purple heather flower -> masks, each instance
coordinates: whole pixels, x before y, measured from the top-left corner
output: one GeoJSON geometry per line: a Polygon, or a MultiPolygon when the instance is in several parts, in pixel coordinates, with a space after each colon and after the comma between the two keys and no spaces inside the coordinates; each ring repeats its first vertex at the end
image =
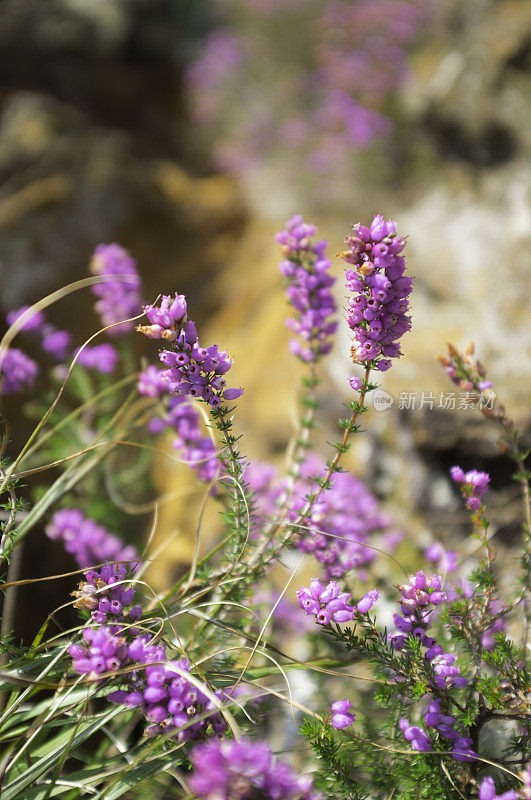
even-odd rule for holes
{"type": "MultiPolygon", "coordinates": [[[[80,583],[77,590],[72,593],[75,598],[74,607],[91,611],[92,620],[98,625],[102,625],[108,622],[117,623],[128,622],[130,611],[133,607],[135,591],[133,587],[125,588],[125,581],[127,574],[127,570],[124,566],[116,564],[105,564],[100,571],[90,570],[85,573],[85,580],[80,583]]],[[[133,614],[138,619],[137,610],[133,614]]]]}
{"type": "Polygon", "coordinates": [[[121,539],[109,532],[106,528],[85,516],[80,509],[63,509],[55,513],[45,530],[50,539],[62,541],[67,552],[72,554],[80,568],[91,567],[105,561],[114,561],[129,562],[131,567],[141,562],[134,546],[125,544],[121,539]]]}
{"type": "Polygon", "coordinates": [[[338,623],[349,621],[353,619],[354,611],[349,602],[352,596],[347,592],[341,592],[341,586],[335,581],[331,581],[326,587],[315,577],[310,583],[310,588],[302,587],[297,590],[297,597],[299,605],[308,614],[314,615],[319,624],[327,625],[332,621],[338,623]]]}
{"type": "Polygon", "coordinates": [[[39,369],[37,363],[27,356],[22,350],[16,348],[12,348],[0,354],[0,393],[5,395],[10,394],[14,394],[24,390],[33,388],[39,369]]]}
{"type": "MultiPolygon", "coordinates": [[[[341,578],[346,572],[356,569],[359,574],[375,557],[375,550],[368,546],[380,533],[388,552],[395,548],[402,535],[393,526],[393,519],[381,510],[376,499],[359,479],[346,472],[338,472],[333,477],[331,485],[312,509],[307,529],[301,530],[296,539],[296,545],[302,552],[311,553],[324,568],[326,580],[341,578]]],[[[254,496],[258,514],[264,519],[272,519],[277,510],[277,504],[286,487],[285,481],[277,477],[275,468],[253,462],[246,477],[254,496]]],[[[294,522],[305,503],[305,497],[312,488],[311,477],[325,474],[326,467],[318,457],[311,455],[301,466],[301,475],[293,488],[293,495],[290,502],[290,520],[294,522]]]]}
{"type": "Polygon", "coordinates": [[[518,800],[519,796],[518,792],[512,789],[499,795],[496,792],[493,777],[487,776],[482,781],[479,791],[479,800],[518,800]]]}
{"type": "Polygon", "coordinates": [[[84,644],[72,644],[68,650],[73,659],[73,667],[81,675],[86,674],[92,677],[107,672],[111,672],[121,669],[127,657],[127,646],[126,639],[111,626],[101,626],[95,629],[86,627],[83,632],[84,644]]]}
{"type": "Polygon", "coordinates": [[[285,800],[317,800],[317,796],[312,792],[312,781],[310,777],[299,776],[282,760],[273,761],[271,750],[267,744],[243,738],[237,741],[213,739],[196,745],[190,755],[194,771],[189,781],[193,793],[206,800],[285,800]]]}
{"type": "Polygon", "coordinates": [[[380,592],[377,590],[371,590],[363,596],[356,606],[358,613],[367,613],[371,609],[378,599],[380,592]]]}
{"type": "Polygon", "coordinates": [[[111,700],[130,706],[140,706],[148,722],[152,723],[145,733],[150,736],[174,732],[174,739],[183,742],[204,734],[210,724],[216,733],[221,733],[227,728],[219,710],[205,694],[180,674],[190,672],[190,663],[184,659],[177,661],[166,661],[164,647],[149,645],[150,637],[140,636],[133,640],[128,649],[129,656],[135,663],[150,665],[138,673],[133,673],[132,686],[133,691],[116,693],[110,696],[111,700]],[[204,716],[206,711],[210,713],[205,718],[197,722],[193,721],[195,716],[204,716]]]}
{"type": "Polygon", "coordinates": [[[399,722],[399,725],[405,738],[410,744],[413,749],[419,752],[428,752],[432,750],[432,744],[429,735],[421,728],[417,726],[412,726],[406,718],[402,718],[399,722]]]}
{"type": "MultiPolygon", "coordinates": [[[[208,484],[220,474],[221,468],[221,463],[218,459],[216,446],[209,435],[204,435],[201,429],[201,416],[190,400],[182,396],[173,396],[168,398],[167,404],[162,416],[153,418],[148,424],[148,429],[153,433],[160,433],[165,430],[171,430],[177,434],[172,445],[187,465],[196,470],[199,480],[208,484]]],[[[153,392],[159,387],[165,387],[168,391],[168,382],[160,377],[164,370],[160,371],[153,367],[141,374],[139,382],[139,392],[142,385],[142,393],[154,396],[153,392]],[[148,375],[150,369],[155,370],[148,375]]]]}
{"type": "Polygon", "coordinates": [[[359,224],[354,226],[352,235],[346,238],[347,249],[340,254],[350,266],[346,271],[346,288],[354,294],[348,301],[347,321],[354,334],[354,341],[351,349],[352,361],[384,371],[391,367],[391,359],[400,357],[401,353],[398,341],[411,326],[411,320],[407,313],[409,306],[408,297],[412,290],[413,278],[405,276],[406,261],[401,253],[406,242],[396,234],[396,223],[392,220],[387,221],[380,215],[376,215],[369,229],[359,224]]]}
{"type": "Polygon", "coordinates": [[[457,720],[452,716],[444,713],[442,709],[442,701],[440,698],[431,702],[428,706],[425,713],[425,722],[428,727],[435,728],[441,737],[452,743],[452,754],[455,760],[462,761],[470,761],[478,756],[471,748],[472,740],[467,737],[462,737],[460,733],[456,730],[457,720]]]}
{"type": "Polygon", "coordinates": [[[155,398],[163,395],[169,393],[169,386],[168,382],[165,378],[165,370],[159,369],[153,365],[149,365],[144,371],[140,372],[137,385],[138,392],[142,395],[155,398]]]}
{"type": "Polygon", "coordinates": [[[92,346],[85,346],[83,349],[79,348],[75,351],[75,355],[79,354],[77,362],[88,369],[95,369],[104,374],[109,374],[114,371],[118,358],[118,353],[113,345],[105,343],[100,345],[92,346]]]}
{"type": "Polygon", "coordinates": [[[437,542],[434,542],[425,549],[425,557],[431,562],[436,565],[438,571],[442,573],[447,573],[454,572],[457,568],[457,562],[458,556],[457,552],[449,550],[447,551],[443,548],[441,544],[437,542]]]}
{"type": "Polygon", "coordinates": [[[222,405],[223,399],[234,400],[244,392],[241,388],[226,388],[226,381],[224,377],[232,367],[233,361],[226,351],[220,350],[217,345],[205,348],[199,346],[195,324],[187,318],[187,309],[185,296],[177,294],[173,297],[163,296],[160,307],[146,306],[145,311],[151,325],[137,325],[136,330],[154,339],[164,339],[172,344],[173,350],[164,350],[159,353],[160,360],[168,367],[164,372],[164,379],[168,381],[168,388],[173,396],[183,398],[190,397],[207,402],[214,411],[222,405]]]}
{"type": "Polygon", "coordinates": [[[168,295],[163,295],[159,306],[148,305],[143,308],[150,323],[150,326],[137,326],[137,330],[154,339],[165,339],[173,342],[177,337],[180,328],[184,328],[184,339],[189,345],[197,341],[197,334],[194,339],[195,327],[193,321],[188,322],[186,297],[182,295],[175,294],[174,296],[168,295]]]}
{"type": "Polygon", "coordinates": [[[316,232],[316,227],[305,223],[300,215],[296,215],[286,223],[285,228],[275,236],[285,260],[280,263],[279,267],[286,280],[286,296],[295,312],[295,317],[288,319],[286,324],[299,338],[291,340],[290,345],[291,352],[306,362],[313,362],[331,350],[331,339],[337,328],[337,322],[332,319],[337,309],[331,288],[335,281],[329,272],[331,264],[325,253],[327,242],[321,241],[314,243],[313,238],[316,232]]]}
{"type": "Polygon", "coordinates": [[[71,340],[71,334],[64,330],[59,330],[50,324],[45,324],[43,331],[42,346],[43,350],[51,355],[56,361],[63,361],[66,359],[71,340]]]}
{"type": "Polygon", "coordinates": [[[355,720],[355,715],[350,712],[351,707],[351,702],[348,700],[335,701],[331,706],[331,723],[333,727],[339,730],[343,729],[351,725],[355,720]]]}
{"type": "Polygon", "coordinates": [[[351,388],[355,391],[357,391],[361,389],[362,388],[363,382],[359,377],[354,376],[350,376],[348,380],[351,388]]]}
{"type": "Polygon", "coordinates": [[[478,471],[474,469],[465,473],[460,467],[455,466],[450,469],[451,478],[456,482],[460,484],[461,491],[468,508],[474,513],[478,512],[481,507],[481,498],[487,491],[490,480],[488,473],[478,471]]]}
{"type": "Polygon", "coordinates": [[[430,662],[434,673],[433,685],[438,689],[444,689],[454,686],[458,688],[466,685],[469,681],[460,675],[460,669],[455,663],[456,659],[455,655],[444,652],[442,647],[427,633],[435,608],[448,599],[447,593],[442,590],[442,579],[438,576],[426,576],[420,571],[411,578],[409,583],[400,587],[402,616],[394,614],[395,631],[389,635],[389,639],[395,649],[400,650],[405,646],[408,636],[413,636],[426,648],[425,659],[430,662]]]}
{"type": "MultiPolygon", "coordinates": [[[[24,324],[21,329],[27,332],[37,330],[43,326],[45,322],[44,314],[39,310],[35,310],[24,324]]],[[[32,306],[24,305],[18,309],[8,312],[6,317],[8,326],[11,326],[32,306]]]]}
{"type": "MultiPolygon", "coordinates": [[[[98,299],[96,303],[96,311],[100,315],[103,326],[109,326],[140,314],[142,302],[140,293],[141,283],[136,267],[136,263],[126,250],[117,244],[100,244],[96,249],[91,260],[90,269],[95,275],[104,276],[123,276],[114,280],[108,280],[92,287],[92,291],[98,299]]],[[[107,334],[114,336],[126,333],[133,329],[133,322],[125,322],[109,329],[107,334]]]]}
{"type": "Polygon", "coordinates": [[[244,392],[243,388],[239,387],[240,388],[231,388],[224,390],[223,394],[223,398],[230,401],[234,400],[242,396],[244,392]]]}

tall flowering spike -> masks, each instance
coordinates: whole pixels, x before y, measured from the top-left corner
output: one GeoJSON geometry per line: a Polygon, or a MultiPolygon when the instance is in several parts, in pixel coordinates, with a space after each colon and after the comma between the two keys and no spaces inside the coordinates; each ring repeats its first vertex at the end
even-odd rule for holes
{"type": "Polygon", "coordinates": [[[340,255],[350,266],[346,271],[346,288],[354,294],[348,301],[347,322],[354,335],[351,353],[353,362],[385,371],[392,365],[392,359],[401,356],[399,340],[411,327],[411,319],[408,315],[409,305],[408,297],[412,290],[413,278],[405,276],[406,260],[401,254],[406,241],[396,234],[396,223],[377,214],[369,228],[360,224],[354,225],[353,234],[345,239],[347,247],[340,255]]]}
{"type": "Polygon", "coordinates": [[[39,371],[37,363],[28,356],[21,350],[16,348],[11,348],[0,355],[0,395],[15,394],[33,388],[39,371]]]}
{"type": "Polygon", "coordinates": [[[172,394],[182,398],[189,397],[205,401],[214,409],[219,408],[225,400],[230,402],[244,393],[242,388],[227,388],[224,376],[232,368],[233,361],[225,350],[221,350],[215,345],[205,348],[199,346],[197,331],[194,322],[188,318],[186,298],[182,295],[163,296],[159,307],[147,305],[144,310],[151,325],[138,325],[135,330],[153,339],[163,339],[171,343],[172,350],[162,350],[159,354],[160,360],[168,367],[160,377],[168,382],[168,389],[172,394]]]}
{"type": "Polygon", "coordinates": [[[478,471],[474,469],[465,473],[459,466],[455,466],[450,469],[450,474],[453,480],[460,485],[462,494],[466,501],[467,507],[474,513],[478,512],[481,508],[481,499],[486,492],[490,481],[490,477],[488,473],[478,471]]]}
{"type": "Polygon", "coordinates": [[[110,533],[105,527],[86,517],[80,509],[62,509],[55,513],[45,530],[50,539],[62,541],[66,550],[74,557],[79,567],[84,568],[94,566],[105,561],[112,561],[129,562],[129,564],[138,564],[140,560],[135,547],[131,545],[127,545],[118,537],[110,533]]]}
{"type": "MultiPolygon", "coordinates": [[[[104,276],[121,275],[125,279],[110,280],[93,286],[92,290],[98,299],[96,303],[96,310],[100,316],[104,326],[112,325],[135,316],[140,313],[142,305],[141,293],[141,281],[138,274],[135,261],[124,248],[117,244],[100,244],[95,250],[90,265],[90,270],[94,275],[104,276]]],[[[128,322],[109,329],[108,334],[114,336],[123,334],[133,330],[133,322],[128,322]]]]}
{"type": "Polygon", "coordinates": [[[298,776],[286,763],[279,760],[274,761],[269,746],[264,743],[243,738],[237,741],[215,739],[195,746],[191,754],[193,773],[190,779],[191,788],[197,796],[206,800],[268,800],[317,800],[318,796],[312,790],[312,779],[308,776],[298,776]]]}
{"type": "Polygon", "coordinates": [[[286,324],[300,338],[290,341],[291,352],[306,362],[313,362],[331,350],[332,343],[331,339],[337,328],[337,322],[332,319],[337,309],[331,288],[336,280],[329,273],[331,263],[326,256],[327,241],[312,242],[317,227],[305,223],[299,214],[287,222],[283,230],[276,235],[276,240],[281,246],[281,252],[285,259],[279,265],[279,269],[286,279],[286,296],[295,312],[295,317],[288,319],[286,324]]]}

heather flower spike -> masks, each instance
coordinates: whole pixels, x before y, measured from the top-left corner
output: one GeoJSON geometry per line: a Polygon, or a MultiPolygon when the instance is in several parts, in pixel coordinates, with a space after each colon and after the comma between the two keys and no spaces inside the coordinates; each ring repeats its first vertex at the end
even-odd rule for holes
{"type": "Polygon", "coordinates": [[[332,319],[337,309],[331,288],[335,281],[329,272],[331,263],[326,256],[327,241],[312,242],[317,230],[314,225],[306,224],[299,214],[287,222],[283,230],[275,235],[276,241],[281,245],[281,252],[285,259],[278,266],[286,281],[286,296],[295,313],[295,317],[287,320],[286,325],[299,337],[290,341],[291,352],[305,362],[314,362],[332,350],[332,337],[337,328],[337,322],[332,319]]]}
{"type": "Polygon", "coordinates": [[[98,299],[96,303],[96,311],[100,315],[103,326],[114,325],[106,332],[113,337],[130,332],[133,328],[134,322],[125,322],[115,325],[139,314],[142,306],[141,293],[141,283],[134,259],[119,244],[100,244],[94,252],[90,265],[90,269],[93,274],[100,276],[122,276],[115,280],[108,280],[92,286],[92,292],[98,299]]]}
{"type": "Polygon", "coordinates": [[[60,510],[56,512],[45,529],[47,535],[51,540],[62,541],[66,550],[74,557],[79,567],[84,568],[93,566],[105,561],[113,561],[126,562],[124,566],[134,568],[140,563],[140,559],[134,546],[125,544],[120,538],[110,533],[105,527],[86,517],[80,509],[73,508],[60,510]]]}
{"type": "MultiPolygon", "coordinates": [[[[232,401],[243,395],[243,388],[228,388],[224,377],[234,364],[226,351],[220,350],[217,345],[204,348],[199,345],[197,330],[193,321],[188,318],[186,297],[176,294],[172,296],[163,296],[159,306],[146,306],[144,310],[151,325],[137,325],[136,330],[153,339],[160,339],[171,343],[172,350],[162,350],[159,354],[160,359],[167,368],[155,381],[166,380],[171,394],[183,398],[189,397],[207,402],[214,410],[220,408],[224,401],[232,401]]],[[[152,387],[151,392],[158,391],[152,387]]]]}
{"type": "MultiPolygon", "coordinates": [[[[408,315],[409,305],[408,297],[412,290],[413,278],[405,276],[406,260],[401,254],[406,241],[396,234],[396,223],[377,214],[369,228],[360,224],[354,226],[352,235],[346,237],[346,249],[339,254],[350,266],[346,271],[346,289],[354,294],[348,299],[347,322],[354,336],[351,354],[353,362],[382,371],[390,369],[393,359],[402,356],[399,340],[411,326],[411,319],[408,315]]],[[[359,388],[357,381],[349,378],[352,388],[359,388]]]]}

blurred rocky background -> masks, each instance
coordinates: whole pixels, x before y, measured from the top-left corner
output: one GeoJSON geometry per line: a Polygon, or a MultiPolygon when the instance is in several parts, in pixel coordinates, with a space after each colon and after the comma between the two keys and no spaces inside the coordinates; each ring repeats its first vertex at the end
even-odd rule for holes
{"type": "MultiPolygon", "coordinates": [[[[425,5],[429,12],[404,44],[404,76],[371,112],[394,119],[394,133],[367,146],[358,145],[353,162],[323,161],[340,145],[334,140],[295,177],[265,141],[255,138],[253,159],[219,158],[215,124],[199,119],[190,70],[207,56],[206,43],[218,29],[230,37],[241,33],[214,3],[198,0],[6,0],[0,6],[0,273],[3,311],[34,300],[63,284],[85,276],[90,253],[99,242],[118,241],[134,254],[145,282],[147,299],[172,290],[187,292],[206,341],[219,341],[236,356],[235,374],[247,391],[240,405],[247,450],[252,457],[278,457],[293,431],[297,367],[287,349],[286,313],[272,235],[290,215],[300,211],[317,223],[335,253],[351,223],[380,211],[397,219],[400,231],[409,234],[409,269],[416,277],[413,332],[404,339],[405,356],[382,381],[394,402],[386,411],[372,411],[367,433],[353,447],[351,466],[401,514],[404,526],[419,536],[458,539],[468,530],[464,514],[462,530],[455,530],[455,511],[460,508],[446,472],[453,463],[492,471],[495,488],[491,502],[501,521],[497,537],[510,548],[517,534],[517,489],[510,479],[512,466],[496,449],[493,427],[472,410],[399,409],[400,392],[439,393],[453,389],[434,360],[448,339],[462,345],[472,339],[508,409],[526,429],[531,385],[527,291],[531,264],[531,80],[531,5],[525,0],[453,0],[425,5]],[[324,187],[331,168],[343,177],[336,192],[324,187]]],[[[347,335],[344,330],[329,366],[332,387],[321,391],[323,438],[335,438],[334,423],[346,395],[345,378],[352,371],[345,356],[347,335]]],[[[232,114],[234,104],[255,123],[258,110],[269,103],[267,94],[253,96],[249,76],[228,53],[237,95],[221,108],[232,114]]],[[[90,294],[83,292],[57,305],[54,320],[88,334],[94,331],[90,294]]],[[[198,510],[187,502],[163,507],[159,532],[193,529],[198,510]]],[[[280,7],[274,0],[254,0],[247,5],[247,22],[264,37],[280,7]]],[[[152,580],[162,586],[189,555],[187,540],[180,536],[152,580]]],[[[187,478],[158,465],[155,480],[161,492],[187,478]]],[[[279,73],[267,58],[260,65],[274,98],[279,73]]],[[[223,125],[218,136],[230,137],[231,125],[223,125]]],[[[293,0],[291,13],[303,14],[301,4],[293,0]]],[[[216,72],[216,63],[207,66],[207,77],[216,72]]],[[[292,149],[299,134],[292,125],[292,149]]]]}

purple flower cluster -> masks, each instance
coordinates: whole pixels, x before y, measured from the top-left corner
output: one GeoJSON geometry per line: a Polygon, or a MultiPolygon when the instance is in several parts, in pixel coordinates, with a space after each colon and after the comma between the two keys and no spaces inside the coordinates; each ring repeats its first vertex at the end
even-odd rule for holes
{"type": "Polygon", "coordinates": [[[127,659],[127,641],[120,633],[119,629],[114,626],[103,625],[95,629],[86,627],[83,632],[83,643],[70,644],[69,653],[73,660],[73,666],[76,672],[81,675],[85,674],[94,677],[103,673],[119,670],[127,659]]]}
{"type": "Polygon", "coordinates": [[[39,370],[37,363],[29,357],[21,350],[17,348],[12,348],[0,354],[0,393],[4,395],[18,393],[24,390],[30,389],[34,386],[39,370]]]}
{"type": "Polygon", "coordinates": [[[341,591],[341,586],[335,581],[331,581],[326,587],[315,577],[310,583],[310,588],[302,587],[297,590],[297,599],[300,606],[306,613],[315,616],[318,624],[327,625],[332,621],[338,623],[349,621],[353,619],[354,613],[353,607],[349,604],[352,598],[350,593],[341,591]]]}
{"type": "Polygon", "coordinates": [[[334,702],[331,706],[331,724],[335,729],[340,730],[350,726],[355,720],[355,715],[349,711],[352,708],[350,700],[341,700],[334,702]]]}
{"type": "MultiPolygon", "coordinates": [[[[58,329],[52,324],[47,322],[42,311],[34,311],[29,319],[25,321],[21,330],[25,332],[39,332],[41,338],[40,343],[44,351],[50,354],[55,360],[60,361],[64,360],[67,355],[71,340],[71,336],[67,331],[58,329]]],[[[7,315],[7,321],[10,326],[14,324],[23,314],[27,312],[30,307],[26,305],[11,311],[7,315]]]]}
{"type": "MultiPolygon", "coordinates": [[[[166,428],[175,431],[177,435],[172,445],[188,465],[196,470],[199,480],[207,483],[215,479],[220,474],[221,464],[217,457],[217,452],[215,444],[209,436],[202,435],[200,423],[200,415],[188,398],[181,396],[168,397],[166,406],[162,415],[154,417],[148,424],[148,428],[152,434],[162,433],[166,428]]],[[[140,374],[137,388],[140,394],[152,397],[159,397],[169,393],[170,386],[165,377],[166,370],[158,370],[155,366],[150,366],[140,374]]]]}
{"type": "Polygon", "coordinates": [[[174,733],[174,738],[181,742],[188,741],[205,733],[210,723],[215,733],[223,733],[226,728],[226,724],[216,705],[198,688],[181,674],[190,672],[189,660],[167,661],[164,646],[149,644],[149,636],[135,638],[127,648],[129,664],[136,664],[143,669],[133,670],[130,674],[128,689],[115,691],[108,696],[111,701],[142,710],[148,722],[152,723],[146,730],[146,736],[153,737],[165,733],[174,733]],[[193,718],[201,716],[205,717],[194,722],[193,718]]]}
{"type": "MultiPolygon", "coordinates": [[[[452,742],[452,757],[457,761],[472,761],[478,756],[471,748],[472,742],[470,738],[461,736],[455,729],[456,721],[453,717],[440,713],[440,700],[438,700],[430,704],[425,716],[426,726],[435,728],[441,736],[452,742]]],[[[406,717],[399,720],[399,726],[405,738],[410,744],[413,749],[419,752],[430,752],[433,748],[433,743],[428,733],[420,726],[411,725],[406,717]]]]}
{"type": "Polygon", "coordinates": [[[416,575],[411,577],[409,583],[400,587],[401,595],[401,607],[403,614],[410,615],[420,611],[423,612],[431,605],[435,606],[440,604],[446,600],[447,596],[442,590],[442,582],[440,576],[434,576],[426,577],[422,571],[418,571],[416,575]]]}
{"type": "MultiPolygon", "coordinates": [[[[172,732],[178,741],[186,741],[206,733],[210,724],[215,733],[222,733],[226,726],[218,708],[207,695],[185,677],[190,671],[190,664],[187,660],[173,661],[166,660],[165,646],[152,644],[149,635],[140,635],[134,624],[143,616],[142,606],[135,602],[134,587],[125,587],[126,571],[122,566],[105,564],[101,571],[90,570],[85,573],[85,579],[73,594],[77,598],[73,606],[91,612],[93,623],[98,627],[86,627],[83,633],[83,642],[72,644],[69,649],[74,669],[80,674],[95,678],[103,673],[127,667],[127,672],[120,678],[127,687],[113,692],[107,696],[113,702],[141,709],[150,725],[145,732],[147,736],[156,736],[165,732],[172,732]]],[[[221,701],[227,698],[222,692],[215,692],[221,701]]]]}
{"type": "Polygon", "coordinates": [[[428,752],[432,750],[432,744],[429,735],[421,727],[417,726],[411,725],[407,718],[402,718],[399,722],[399,726],[404,736],[414,750],[421,752],[428,752]]]}
{"type": "Polygon", "coordinates": [[[200,415],[187,398],[178,396],[170,398],[166,419],[167,425],[174,429],[177,435],[172,446],[177,450],[182,458],[195,470],[200,481],[208,483],[216,478],[220,473],[221,463],[218,459],[216,445],[209,436],[201,434],[200,421],[200,415]]]}
{"type": "MultiPolygon", "coordinates": [[[[297,590],[297,598],[299,605],[307,614],[315,616],[319,624],[327,625],[332,621],[338,623],[349,621],[354,617],[355,609],[349,604],[352,598],[350,592],[342,592],[340,584],[335,581],[330,581],[326,587],[315,577],[310,583],[309,588],[302,587],[297,590]]],[[[379,590],[372,590],[361,598],[356,607],[357,613],[367,613],[372,607],[379,597],[379,590]]]]}
{"type": "Polygon", "coordinates": [[[75,351],[74,355],[78,355],[77,363],[88,369],[94,369],[103,374],[111,374],[115,369],[118,359],[118,353],[114,346],[107,343],[93,346],[86,346],[75,351]]]}
{"type": "Polygon", "coordinates": [[[200,56],[186,72],[192,110],[199,128],[213,139],[213,153],[220,165],[233,171],[246,171],[272,157],[280,161],[285,182],[303,192],[318,182],[321,202],[351,201],[352,187],[358,173],[360,154],[377,139],[391,135],[393,123],[386,113],[388,99],[396,99],[396,94],[408,73],[407,49],[427,23],[434,25],[436,15],[429,13],[430,6],[415,0],[355,0],[324,0],[310,4],[304,0],[226,0],[220,4],[219,26],[211,31],[198,50],[200,56]],[[282,92],[267,71],[252,69],[256,52],[262,53],[266,62],[277,65],[278,75],[290,77],[282,82],[282,92]],[[304,50],[299,52],[285,46],[278,30],[288,30],[294,21],[304,50]],[[233,99],[242,91],[251,103],[259,104],[260,115],[252,115],[233,99]]]}
{"type": "MultiPolygon", "coordinates": [[[[303,552],[310,553],[324,566],[326,579],[339,578],[353,569],[357,570],[360,578],[364,578],[364,568],[374,560],[376,551],[367,545],[374,542],[376,536],[381,533],[381,540],[377,544],[389,552],[401,539],[402,533],[393,527],[393,519],[381,510],[377,500],[369,491],[363,482],[347,472],[339,472],[334,475],[331,486],[313,507],[306,528],[300,530],[296,540],[296,547],[303,552]]],[[[256,462],[251,462],[246,471],[246,480],[253,492],[257,512],[262,519],[274,518],[279,499],[286,490],[287,482],[278,478],[274,467],[256,462]]],[[[293,488],[293,495],[289,503],[289,519],[293,522],[306,503],[305,497],[312,488],[311,477],[325,474],[326,468],[320,459],[311,455],[301,466],[301,476],[293,488]]]]}
{"type": "Polygon", "coordinates": [[[207,800],[317,800],[317,796],[312,790],[312,781],[310,776],[297,776],[287,763],[279,760],[273,761],[271,750],[267,744],[243,738],[237,741],[214,739],[195,746],[191,754],[193,773],[190,779],[190,784],[194,794],[207,800]]]}
{"type": "Polygon", "coordinates": [[[68,331],[56,329],[51,323],[46,323],[42,329],[43,336],[41,341],[41,345],[44,351],[51,355],[58,362],[64,361],[67,357],[71,342],[71,336],[68,331]]]}
{"type": "Polygon", "coordinates": [[[159,306],[149,305],[143,308],[150,324],[146,326],[138,325],[135,329],[152,339],[163,339],[172,342],[176,340],[182,328],[188,331],[194,342],[196,333],[194,323],[188,324],[187,304],[185,296],[176,293],[173,297],[169,295],[163,295],[159,306]]]}
{"type": "MultiPolygon", "coordinates": [[[[127,251],[117,244],[100,244],[96,249],[91,260],[90,269],[93,274],[104,277],[109,276],[109,280],[93,286],[92,291],[98,299],[95,307],[105,327],[133,317],[140,313],[142,302],[140,291],[141,283],[134,260],[127,251]],[[124,276],[115,280],[111,280],[111,276],[124,276]]],[[[109,329],[108,334],[114,336],[126,333],[133,329],[133,322],[125,322],[109,329]]]]}
{"type": "Polygon", "coordinates": [[[348,301],[347,322],[354,334],[354,342],[351,349],[353,362],[372,366],[381,371],[390,369],[391,359],[400,357],[401,353],[398,341],[411,327],[411,319],[408,315],[409,303],[407,299],[412,290],[413,278],[405,276],[406,260],[401,254],[406,240],[396,235],[396,223],[377,214],[369,228],[360,224],[355,225],[353,235],[346,237],[347,248],[340,256],[353,267],[346,270],[346,288],[355,294],[348,301]]]}
{"type": "Polygon", "coordinates": [[[105,527],[86,517],[80,509],[62,509],[54,514],[50,522],[44,530],[50,539],[62,541],[66,551],[72,555],[81,568],[91,567],[106,561],[132,562],[131,567],[140,561],[136,548],[131,545],[127,545],[118,537],[110,533],[105,527]]]}
{"type": "Polygon", "coordinates": [[[456,729],[457,721],[453,716],[443,713],[442,708],[442,699],[436,699],[429,704],[425,713],[425,722],[427,727],[434,728],[439,734],[443,738],[451,742],[452,752],[453,758],[457,761],[470,761],[475,759],[477,755],[472,749],[472,738],[462,736],[456,729]]]}
{"type": "MultiPolygon", "coordinates": [[[[496,794],[495,784],[493,778],[487,775],[482,781],[479,791],[479,800],[518,800],[519,796],[518,792],[513,789],[511,789],[501,794],[496,794]]],[[[525,795],[521,796],[525,798],[525,795]]]]}
{"type": "Polygon", "coordinates": [[[321,356],[330,352],[332,345],[331,338],[337,328],[337,322],[330,319],[338,309],[330,288],[336,280],[329,273],[331,263],[325,253],[327,245],[326,240],[313,243],[312,239],[317,230],[316,226],[305,223],[299,214],[287,222],[283,230],[275,235],[276,240],[281,246],[281,252],[285,259],[278,266],[287,281],[286,296],[296,313],[296,317],[288,319],[286,324],[300,339],[291,339],[290,346],[292,353],[306,362],[314,362],[321,356]]]}
{"type": "Polygon", "coordinates": [[[142,616],[143,611],[140,604],[134,603],[135,591],[132,586],[126,588],[124,584],[127,576],[127,571],[124,566],[116,564],[105,564],[100,571],[90,570],[85,573],[86,582],[81,582],[77,590],[72,593],[75,598],[74,607],[90,611],[93,621],[98,625],[104,625],[108,623],[118,623],[137,622],[142,616]]]}
{"type": "Polygon", "coordinates": [[[453,466],[450,470],[450,474],[453,480],[460,485],[461,491],[466,501],[467,507],[474,513],[478,512],[481,508],[481,498],[487,491],[490,480],[488,473],[478,471],[474,469],[465,473],[459,466],[453,466]]]}
{"type": "Polygon", "coordinates": [[[165,370],[159,369],[153,365],[149,365],[146,369],[140,372],[137,385],[138,392],[144,396],[157,398],[169,393],[169,384],[165,377],[165,370]]]}
{"type": "Polygon", "coordinates": [[[442,590],[442,579],[438,576],[427,577],[420,570],[406,585],[399,587],[401,592],[401,608],[403,616],[394,613],[393,618],[395,629],[388,637],[397,651],[403,649],[409,636],[413,636],[426,648],[425,657],[431,664],[434,675],[434,686],[440,690],[454,686],[458,688],[467,684],[467,680],[461,676],[459,667],[455,664],[456,658],[454,654],[446,653],[433,637],[428,636],[427,631],[431,623],[434,609],[447,600],[447,593],[442,590]]]}
{"type": "Polygon", "coordinates": [[[445,550],[439,542],[434,542],[427,547],[424,554],[428,561],[435,565],[438,572],[445,574],[453,572],[457,569],[457,562],[458,556],[457,552],[449,550],[445,550]]]}
{"type": "Polygon", "coordinates": [[[196,327],[192,320],[188,320],[186,298],[177,294],[173,297],[163,296],[160,307],[146,306],[145,312],[151,325],[144,326],[140,325],[135,329],[152,339],[163,339],[173,343],[173,350],[164,350],[158,355],[167,368],[164,372],[171,394],[183,397],[190,397],[205,401],[214,409],[219,408],[224,400],[231,401],[243,394],[243,388],[226,388],[226,382],[223,377],[232,367],[233,361],[226,351],[219,350],[217,345],[206,348],[199,347],[196,327]]]}

